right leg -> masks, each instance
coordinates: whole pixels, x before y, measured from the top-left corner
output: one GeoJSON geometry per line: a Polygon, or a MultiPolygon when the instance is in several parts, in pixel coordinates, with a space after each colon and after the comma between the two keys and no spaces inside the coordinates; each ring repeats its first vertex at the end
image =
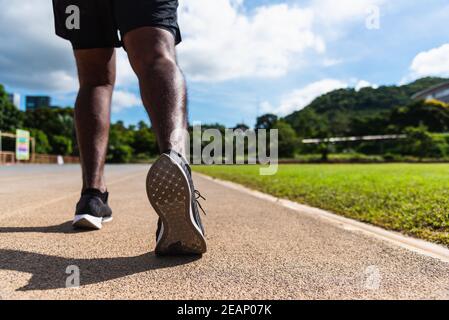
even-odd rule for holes
{"type": "Polygon", "coordinates": [[[106,157],[110,123],[110,116],[111,102],[115,78],[115,48],[93,49],[75,50],[75,56],[77,64],[80,86],[75,108],[75,117],[77,136],[81,159],[83,187],[82,196],[76,207],[75,218],[73,224],[76,228],[89,229],[101,229],[103,223],[112,220],[112,212],[108,204],[108,195],[104,175],[104,168],[106,157]]]}
{"type": "Polygon", "coordinates": [[[53,0],[56,34],[72,43],[77,66],[80,87],[75,106],[75,121],[82,168],[82,191],[81,200],[77,203],[73,224],[76,228],[91,229],[101,229],[103,223],[112,220],[112,211],[108,205],[108,195],[104,175],[104,166],[106,158],[109,132],[112,94],[115,81],[116,64],[115,47],[120,46],[113,11],[113,1],[95,0],[88,1],[76,0],[53,0]],[[74,10],[78,8],[79,14],[72,14],[74,20],[78,20],[81,27],[69,26],[67,22],[74,10]]]}
{"type": "Polygon", "coordinates": [[[87,189],[96,189],[102,192],[106,192],[106,185],[104,177],[104,166],[106,158],[110,124],[111,100],[116,76],[115,52],[115,48],[105,48],[103,49],[95,49],[75,50],[75,55],[77,66],[80,86],[75,108],[75,117],[77,137],[80,154],[82,169],[83,191],[87,189]]]}

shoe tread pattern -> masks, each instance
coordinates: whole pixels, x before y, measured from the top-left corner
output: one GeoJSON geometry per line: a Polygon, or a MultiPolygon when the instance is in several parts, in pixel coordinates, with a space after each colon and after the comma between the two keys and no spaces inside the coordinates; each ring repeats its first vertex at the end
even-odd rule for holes
{"type": "Polygon", "coordinates": [[[162,156],[151,168],[147,178],[147,194],[152,205],[161,219],[164,227],[163,234],[156,247],[156,255],[165,255],[202,254],[206,252],[206,244],[204,239],[200,232],[196,229],[191,220],[190,215],[191,196],[189,186],[183,174],[177,165],[167,156],[162,156]]]}

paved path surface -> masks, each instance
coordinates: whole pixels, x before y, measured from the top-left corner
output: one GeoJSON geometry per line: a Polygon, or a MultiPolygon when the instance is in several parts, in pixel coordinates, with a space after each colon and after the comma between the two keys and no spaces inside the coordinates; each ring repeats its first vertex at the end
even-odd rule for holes
{"type": "Polygon", "coordinates": [[[143,166],[109,166],[107,172],[115,221],[100,232],[77,233],[72,230],[70,224],[74,205],[78,198],[79,170],[77,166],[56,167],[44,166],[0,168],[0,299],[39,299],[124,299],[289,299],[442,298],[449,299],[449,265],[438,260],[417,254],[382,241],[326,222],[225,187],[201,177],[196,177],[197,186],[207,198],[205,207],[209,215],[205,218],[209,251],[202,259],[173,258],[167,259],[156,258],[153,253],[156,216],[146,200],[144,185],[147,168],[143,166]],[[72,265],[80,267],[81,288],[66,288],[66,268],[72,265]]]}

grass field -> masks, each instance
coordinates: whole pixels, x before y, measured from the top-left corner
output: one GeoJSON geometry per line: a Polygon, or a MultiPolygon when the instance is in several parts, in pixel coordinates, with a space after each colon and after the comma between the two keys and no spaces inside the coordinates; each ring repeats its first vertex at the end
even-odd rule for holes
{"type": "Polygon", "coordinates": [[[196,166],[195,171],[214,177],[239,183],[254,189],[280,197],[328,210],[341,215],[443,244],[449,247],[449,164],[388,164],[362,165],[281,165],[276,176],[259,176],[259,166],[196,166]]]}

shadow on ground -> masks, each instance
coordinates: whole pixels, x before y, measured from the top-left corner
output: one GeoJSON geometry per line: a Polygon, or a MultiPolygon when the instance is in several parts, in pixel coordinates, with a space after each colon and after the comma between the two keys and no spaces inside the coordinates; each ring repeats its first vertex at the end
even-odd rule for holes
{"type": "Polygon", "coordinates": [[[49,233],[56,234],[73,234],[78,233],[89,232],[84,230],[78,230],[74,229],[72,225],[72,221],[69,221],[62,224],[53,226],[31,227],[0,227],[0,234],[3,233],[40,233],[51,234],[49,233]]]}
{"type": "Polygon", "coordinates": [[[153,270],[173,267],[190,263],[199,259],[201,257],[170,257],[158,258],[153,252],[134,257],[101,258],[97,259],[72,259],[29,252],[0,249],[0,270],[6,270],[17,271],[32,274],[32,277],[27,285],[19,289],[19,291],[40,290],[44,290],[66,288],[66,280],[71,275],[66,273],[68,266],[75,266],[79,267],[80,273],[80,286],[99,283],[139,273],[153,270]]]}

